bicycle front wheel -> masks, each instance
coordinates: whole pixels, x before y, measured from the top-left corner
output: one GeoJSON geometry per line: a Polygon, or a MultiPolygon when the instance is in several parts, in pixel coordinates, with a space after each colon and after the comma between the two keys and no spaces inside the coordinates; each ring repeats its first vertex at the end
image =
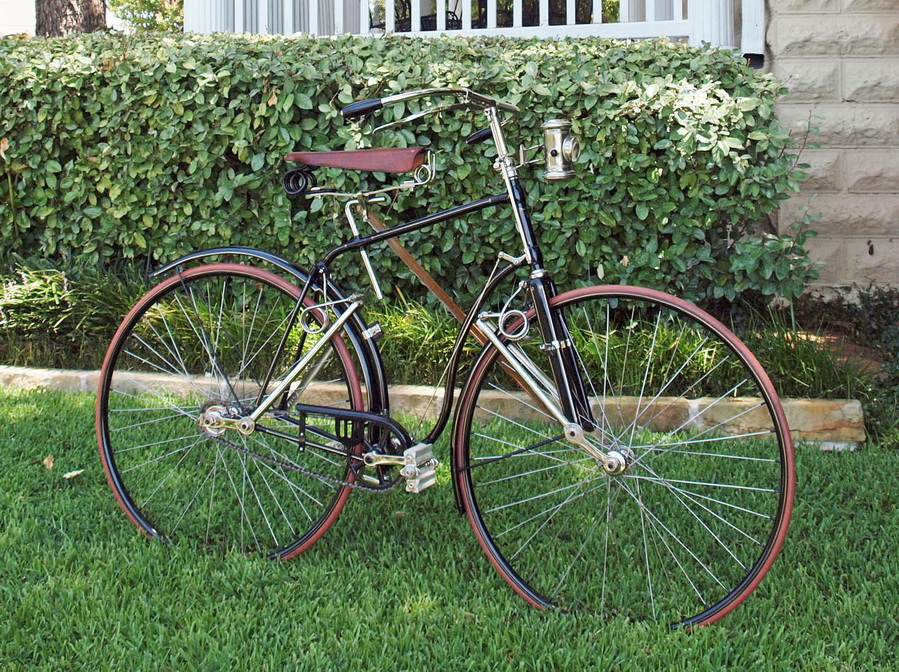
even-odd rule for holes
{"type": "MultiPolygon", "coordinates": [[[[461,398],[454,438],[456,486],[477,538],[493,564],[517,592],[536,607],[582,608],[611,615],[658,620],[680,626],[709,624],[728,613],[753,590],[770,567],[784,539],[791,512],[795,477],[791,440],[782,407],[764,370],[739,339],[713,317],[685,301],[648,289],[610,286],[585,288],[563,294],[551,301],[568,325],[597,427],[584,433],[593,450],[623,456],[627,468],[610,476],[593,454],[564,438],[562,428],[509,374],[496,347],[487,346],[477,361],[461,398]]],[[[538,330],[533,326],[514,349],[533,362],[541,362],[538,330]]]]}
{"type": "Polygon", "coordinates": [[[96,408],[96,426],[101,459],[112,491],[131,521],[150,536],[167,542],[176,538],[200,545],[254,552],[287,559],[310,547],[337,518],[350,492],[351,460],[360,450],[341,442],[334,432],[334,421],[298,419],[291,409],[300,402],[364,411],[362,387],[354,361],[340,335],[331,340],[274,409],[258,419],[255,429],[246,433],[237,427],[237,419],[251,413],[270,370],[270,391],[293,363],[317,338],[307,332],[326,318],[314,307],[306,313],[304,329],[295,315],[300,289],[271,272],[243,265],[222,263],[196,267],[170,277],[147,293],[128,314],[113,339],[103,364],[96,408]],[[276,355],[283,336],[287,341],[280,358],[276,355]]]}

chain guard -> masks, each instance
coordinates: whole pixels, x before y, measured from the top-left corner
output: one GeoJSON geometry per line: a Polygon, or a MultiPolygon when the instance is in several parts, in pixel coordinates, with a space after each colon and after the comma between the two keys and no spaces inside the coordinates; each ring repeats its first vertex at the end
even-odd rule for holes
{"type": "MultiPolygon", "coordinates": [[[[220,444],[252,458],[283,469],[315,478],[321,481],[362,491],[382,494],[392,491],[405,480],[401,477],[382,485],[372,485],[359,482],[354,482],[320,473],[310,469],[269,456],[265,455],[234,442],[220,436],[209,438],[220,444]]],[[[354,474],[358,474],[351,464],[350,469],[354,474]]]]}
{"type": "MultiPolygon", "coordinates": [[[[391,452],[403,452],[413,443],[403,427],[391,419],[372,413],[305,404],[297,404],[292,415],[279,414],[279,418],[297,426],[301,434],[296,438],[298,449],[305,450],[305,429],[308,415],[333,418],[335,424],[334,437],[347,449],[347,460],[351,458],[350,450],[361,444],[371,447],[365,436],[376,440],[375,445],[389,439],[391,443],[391,452]],[[372,429],[380,430],[373,433],[372,429]]],[[[215,441],[245,455],[283,469],[315,478],[321,481],[368,492],[383,493],[391,491],[404,481],[402,477],[377,485],[367,484],[338,478],[263,454],[220,436],[209,436],[215,441]]],[[[361,480],[361,474],[351,462],[349,469],[361,480]]],[[[377,468],[381,478],[385,475],[385,469],[377,468]]],[[[265,432],[264,427],[257,427],[256,431],[265,432]]],[[[365,467],[360,458],[359,468],[365,467]]]]}

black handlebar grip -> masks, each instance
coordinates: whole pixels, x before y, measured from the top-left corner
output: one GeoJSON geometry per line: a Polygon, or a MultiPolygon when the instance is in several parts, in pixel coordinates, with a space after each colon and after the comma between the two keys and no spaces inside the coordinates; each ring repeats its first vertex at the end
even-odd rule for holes
{"type": "Polygon", "coordinates": [[[482,141],[490,137],[492,133],[491,128],[486,128],[475,132],[465,138],[465,142],[472,145],[482,141]]]}
{"type": "Polygon", "coordinates": [[[381,98],[358,101],[353,103],[341,109],[341,114],[347,119],[365,115],[380,109],[384,106],[381,98]]]}

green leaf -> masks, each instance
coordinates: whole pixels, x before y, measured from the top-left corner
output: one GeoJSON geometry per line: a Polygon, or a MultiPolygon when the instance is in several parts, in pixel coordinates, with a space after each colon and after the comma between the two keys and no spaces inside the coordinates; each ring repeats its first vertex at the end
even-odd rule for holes
{"type": "Polygon", "coordinates": [[[638,203],[635,208],[635,213],[640,221],[645,221],[648,216],[649,212],[649,207],[644,203],[638,203]]]}

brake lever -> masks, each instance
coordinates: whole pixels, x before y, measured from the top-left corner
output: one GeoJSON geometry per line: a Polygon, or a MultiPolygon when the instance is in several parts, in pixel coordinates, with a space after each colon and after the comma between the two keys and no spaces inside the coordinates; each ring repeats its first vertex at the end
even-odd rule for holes
{"type": "MultiPolygon", "coordinates": [[[[490,128],[484,128],[469,135],[464,140],[468,145],[473,145],[483,141],[491,136],[492,132],[490,128]]],[[[501,120],[501,126],[505,127],[512,120],[509,118],[501,120]]]]}
{"type": "Polygon", "coordinates": [[[464,139],[464,143],[465,142],[470,145],[473,145],[483,141],[490,137],[492,132],[490,128],[485,128],[471,134],[464,139]]]}

